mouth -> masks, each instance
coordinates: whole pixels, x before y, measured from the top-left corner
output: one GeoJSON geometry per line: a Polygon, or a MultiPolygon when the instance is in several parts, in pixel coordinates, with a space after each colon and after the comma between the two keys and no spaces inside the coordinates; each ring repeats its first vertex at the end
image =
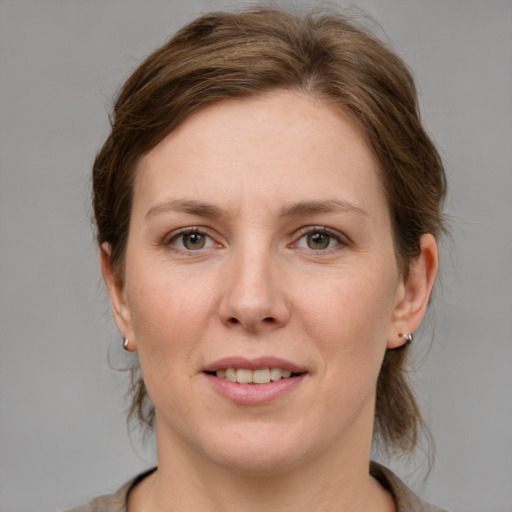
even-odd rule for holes
{"type": "Polygon", "coordinates": [[[277,367],[268,367],[256,369],[228,367],[226,368],[222,368],[215,371],[207,371],[206,373],[221,379],[224,379],[234,383],[260,385],[279,381],[283,379],[288,379],[300,376],[306,372],[293,372],[290,370],[277,367]]]}
{"type": "Polygon", "coordinates": [[[202,371],[213,389],[223,397],[233,403],[240,406],[258,406],[273,403],[299,389],[309,373],[308,369],[283,359],[274,357],[261,357],[254,359],[248,359],[244,357],[228,357],[207,365],[202,371]]]}
{"type": "Polygon", "coordinates": [[[254,359],[247,359],[243,357],[229,357],[217,361],[206,366],[202,371],[210,376],[233,383],[244,384],[261,385],[279,382],[280,381],[293,379],[303,376],[309,372],[305,368],[284,359],[273,357],[261,357],[254,359]]]}

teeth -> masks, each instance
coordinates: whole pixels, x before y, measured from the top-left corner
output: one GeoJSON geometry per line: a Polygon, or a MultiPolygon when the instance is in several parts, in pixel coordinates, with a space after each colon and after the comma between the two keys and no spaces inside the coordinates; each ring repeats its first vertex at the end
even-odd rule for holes
{"type": "MultiPolygon", "coordinates": [[[[225,370],[225,378],[230,381],[232,382],[236,382],[236,370],[233,368],[229,368],[225,370]]],[[[222,375],[216,375],[219,377],[222,375]]],[[[222,372],[222,370],[219,371],[222,372]]]]}
{"type": "Polygon", "coordinates": [[[270,377],[272,381],[277,381],[281,379],[282,377],[282,370],[278,368],[271,368],[270,371],[270,377]]]}
{"type": "Polygon", "coordinates": [[[237,369],[236,372],[236,381],[239,383],[248,383],[252,382],[252,374],[253,372],[249,369],[237,369]]]}
{"type": "Polygon", "coordinates": [[[279,368],[266,368],[254,370],[239,368],[238,369],[232,368],[216,370],[216,376],[220,378],[224,378],[232,382],[248,384],[252,383],[257,384],[265,384],[273,381],[277,381],[283,378],[289,378],[292,372],[289,370],[283,370],[279,368]]]}
{"type": "Polygon", "coordinates": [[[255,383],[260,384],[269,383],[271,379],[270,378],[270,369],[266,368],[264,369],[254,370],[252,373],[252,381],[255,383]]]}

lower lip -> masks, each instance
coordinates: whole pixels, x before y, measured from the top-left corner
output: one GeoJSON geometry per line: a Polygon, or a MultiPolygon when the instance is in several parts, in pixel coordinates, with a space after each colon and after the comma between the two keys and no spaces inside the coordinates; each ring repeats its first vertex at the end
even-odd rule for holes
{"type": "Polygon", "coordinates": [[[256,405],[270,403],[288,394],[297,388],[305,378],[306,374],[304,374],[271,382],[264,384],[242,384],[230,381],[224,378],[219,378],[214,375],[204,373],[205,376],[216,391],[226,398],[238,405],[256,405]]]}

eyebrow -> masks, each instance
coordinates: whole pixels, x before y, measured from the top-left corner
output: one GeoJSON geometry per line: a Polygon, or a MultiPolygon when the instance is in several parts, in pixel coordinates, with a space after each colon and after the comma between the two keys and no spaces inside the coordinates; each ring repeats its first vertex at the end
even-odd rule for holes
{"type": "Polygon", "coordinates": [[[176,199],[163,202],[149,209],[145,216],[146,219],[161,214],[173,211],[176,211],[204,217],[215,218],[221,217],[227,215],[225,211],[210,203],[195,200],[183,199],[176,199]]]}
{"type": "MultiPolygon", "coordinates": [[[[345,201],[332,199],[331,200],[315,201],[301,201],[282,208],[279,213],[280,218],[289,217],[297,217],[321,213],[340,212],[356,214],[366,216],[366,212],[357,206],[345,201]]],[[[189,214],[209,218],[218,218],[228,216],[227,211],[216,206],[210,203],[194,200],[186,199],[176,199],[163,202],[150,208],[145,216],[146,219],[161,214],[173,211],[183,212],[189,214]]]]}
{"type": "Polygon", "coordinates": [[[357,214],[360,215],[367,216],[366,212],[357,206],[345,201],[332,199],[333,200],[313,201],[302,201],[283,208],[280,212],[280,217],[296,217],[320,213],[340,212],[357,214]]]}

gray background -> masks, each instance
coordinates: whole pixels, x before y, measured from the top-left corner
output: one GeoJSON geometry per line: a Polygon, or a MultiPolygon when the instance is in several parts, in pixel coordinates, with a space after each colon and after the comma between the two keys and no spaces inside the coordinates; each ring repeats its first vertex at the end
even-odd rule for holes
{"type": "MultiPolygon", "coordinates": [[[[126,374],[108,368],[125,364],[99,275],[99,267],[89,219],[89,171],[95,153],[106,136],[108,102],[119,83],[146,53],[160,45],[175,29],[204,11],[243,3],[220,1],[95,1],[20,0],[0,2],[0,510],[6,512],[45,512],[79,504],[96,494],[111,491],[131,476],[155,462],[151,440],[145,449],[136,433],[128,434],[124,418],[126,374]]],[[[512,174],[512,5],[511,1],[433,0],[365,0],[356,4],[378,20],[400,54],[408,61],[418,78],[425,120],[445,159],[451,190],[446,211],[453,216],[453,242],[443,254],[443,280],[437,294],[435,323],[419,343],[417,383],[437,444],[437,459],[429,479],[423,482],[422,457],[399,471],[421,492],[435,503],[460,512],[512,512],[512,349],[510,319],[512,312],[511,272],[512,254],[511,220],[512,174]],[[432,331],[434,342],[428,351],[432,331]]]]}

